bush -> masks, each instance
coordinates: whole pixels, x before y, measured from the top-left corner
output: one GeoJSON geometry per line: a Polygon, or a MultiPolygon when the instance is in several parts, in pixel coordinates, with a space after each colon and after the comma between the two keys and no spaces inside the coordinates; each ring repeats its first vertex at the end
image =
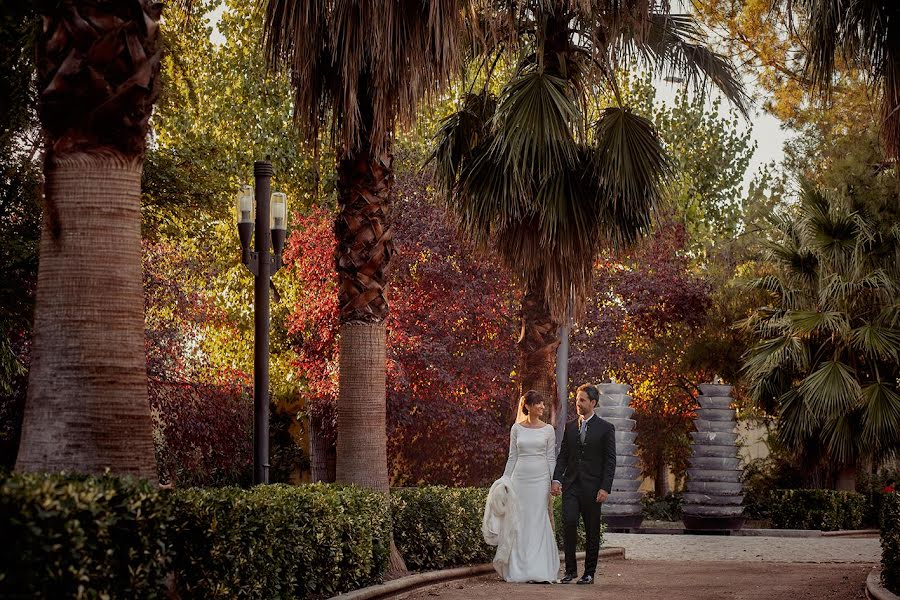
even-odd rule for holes
{"type": "Polygon", "coordinates": [[[410,570],[433,570],[468,564],[490,562],[493,558],[495,549],[484,542],[481,530],[483,514],[488,490],[481,488],[451,488],[438,486],[416,488],[396,488],[391,493],[392,516],[394,525],[394,541],[410,570]]]}
{"type": "MultiPolygon", "coordinates": [[[[392,491],[391,498],[394,528],[394,540],[410,570],[431,570],[492,561],[496,548],[485,544],[481,530],[482,521],[488,490],[483,488],[449,488],[441,486],[416,488],[397,488],[392,491]]],[[[563,548],[561,511],[562,503],[560,497],[554,497],[554,528],[558,549],[563,548]]],[[[585,537],[583,523],[579,522],[577,548],[584,551],[585,537]]],[[[601,534],[601,545],[603,540],[604,525],[601,534]]]]}
{"type": "Polygon", "coordinates": [[[169,543],[173,519],[166,493],[147,483],[111,477],[97,478],[16,474],[0,482],[0,563],[0,597],[39,597],[46,598],[113,597],[149,598],[164,597],[166,575],[170,569],[172,549],[169,543]]]}
{"type": "Polygon", "coordinates": [[[886,587],[896,594],[900,594],[900,495],[896,493],[885,494],[882,500],[881,531],[882,561],[882,580],[886,587]]]}
{"type": "Polygon", "coordinates": [[[212,598],[255,597],[259,598],[329,596],[379,582],[387,564],[390,538],[390,522],[386,496],[372,491],[319,484],[297,487],[278,484],[243,490],[237,488],[191,489],[176,492],[174,499],[177,522],[175,529],[175,570],[177,586],[182,596],[212,598]]]}
{"type": "Polygon", "coordinates": [[[161,490],[149,484],[111,477],[96,478],[15,474],[0,482],[0,534],[4,542],[0,555],[0,597],[76,597],[153,598],[166,596],[167,575],[174,572],[176,589],[182,598],[230,598],[265,597],[320,598],[379,582],[389,559],[390,517],[387,497],[377,492],[350,487],[318,485],[298,486],[273,485],[244,490],[238,488],[161,490]]]}
{"type": "Polygon", "coordinates": [[[776,490],[770,493],[770,514],[773,528],[798,529],[816,529],[826,531],[860,528],[867,510],[867,499],[863,494],[830,490],[810,489],[801,489],[797,490],[776,490]]]}
{"type": "Polygon", "coordinates": [[[642,499],[643,514],[646,519],[668,521],[679,521],[682,515],[683,493],[670,493],[661,499],[657,499],[651,494],[645,495],[642,499]]]}

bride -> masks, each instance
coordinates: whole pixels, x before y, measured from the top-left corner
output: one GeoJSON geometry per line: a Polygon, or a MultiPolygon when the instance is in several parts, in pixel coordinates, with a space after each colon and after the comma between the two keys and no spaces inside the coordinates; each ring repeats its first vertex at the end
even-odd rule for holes
{"type": "Polygon", "coordinates": [[[509,456],[503,476],[492,488],[486,509],[486,523],[497,485],[508,481],[516,505],[512,513],[515,517],[509,520],[514,530],[504,532],[509,547],[505,549],[503,560],[499,560],[503,543],[498,543],[498,555],[493,563],[507,582],[551,582],[556,581],[560,564],[557,544],[551,525],[548,504],[551,480],[556,461],[554,428],[541,420],[545,410],[544,400],[537,391],[530,390],[521,398],[522,410],[527,419],[513,424],[510,433],[509,456]]]}

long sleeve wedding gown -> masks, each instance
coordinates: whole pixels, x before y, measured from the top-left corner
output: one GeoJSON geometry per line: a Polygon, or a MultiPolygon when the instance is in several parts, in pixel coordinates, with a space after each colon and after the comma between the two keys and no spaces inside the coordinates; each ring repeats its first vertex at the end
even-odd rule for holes
{"type": "Polygon", "coordinates": [[[560,563],[558,550],[548,511],[549,490],[556,461],[554,428],[549,424],[537,429],[516,423],[511,428],[509,456],[503,476],[510,478],[518,503],[518,529],[510,554],[504,578],[510,582],[545,581],[556,581],[560,563]]]}

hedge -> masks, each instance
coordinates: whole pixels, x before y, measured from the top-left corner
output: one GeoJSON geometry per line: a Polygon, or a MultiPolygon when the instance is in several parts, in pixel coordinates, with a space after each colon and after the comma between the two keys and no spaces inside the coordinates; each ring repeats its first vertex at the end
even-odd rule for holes
{"type": "Polygon", "coordinates": [[[362,489],[319,484],[296,486],[277,484],[244,490],[237,488],[189,489],[176,492],[173,497],[177,521],[174,528],[174,566],[177,588],[183,597],[224,598],[299,598],[329,596],[380,582],[389,557],[390,525],[387,498],[382,494],[362,489]]]}
{"type": "MultiPolygon", "coordinates": [[[[470,564],[490,562],[494,556],[495,548],[484,543],[481,530],[483,513],[488,490],[481,488],[449,488],[441,486],[414,488],[399,488],[392,491],[391,498],[394,527],[394,539],[410,570],[434,570],[470,564]]],[[[558,548],[562,549],[562,535],[561,498],[557,496],[554,500],[555,532],[558,548]]],[[[583,551],[585,538],[583,524],[579,521],[577,549],[583,551]]]]}
{"type": "Polygon", "coordinates": [[[80,598],[85,597],[113,597],[156,598],[166,596],[165,582],[172,560],[171,533],[174,518],[164,492],[146,483],[107,477],[98,478],[26,475],[17,474],[6,478],[0,485],[0,582],[0,597],[80,598]]]}
{"type": "Polygon", "coordinates": [[[243,490],[237,488],[161,490],[146,483],[110,477],[95,478],[15,474],[0,483],[0,565],[0,597],[154,598],[167,596],[170,572],[175,574],[173,585],[181,597],[228,598],[236,597],[297,598],[325,597],[380,582],[389,554],[390,517],[387,498],[376,492],[350,487],[317,485],[299,486],[274,485],[243,490]]]}
{"type": "Polygon", "coordinates": [[[881,525],[882,567],[882,579],[885,586],[895,594],[900,594],[900,494],[896,493],[883,495],[882,502],[881,525]]]}
{"type": "Polygon", "coordinates": [[[865,496],[861,493],[816,489],[799,489],[795,490],[772,490],[770,497],[770,516],[773,528],[796,529],[811,529],[827,531],[843,529],[859,529],[862,525],[867,509],[868,502],[865,496]]]}
{"type": "MultiPolygon", "coordinates": [[[[485,544],[480,530],[487,489],[432,487],[397,489],[389,496],[355,487],[318,484],[300,486],[270,485],[246,490],[234,487],[163,490],[154,485],[126,478],[15,474],[0,479],[0,591],[0,597],[167,598],[173,591],[184,598],[322,598],[380,582],[388,561],[392,517],[394,538],[410,570],[430,570],[492,561],[495,549],[485,544]]],[[[562,547],[561,498],[555,498],[556,538],[562,547]]],[[[583,526],[579,526],[578,549],[584,549],[583,526]]]]}

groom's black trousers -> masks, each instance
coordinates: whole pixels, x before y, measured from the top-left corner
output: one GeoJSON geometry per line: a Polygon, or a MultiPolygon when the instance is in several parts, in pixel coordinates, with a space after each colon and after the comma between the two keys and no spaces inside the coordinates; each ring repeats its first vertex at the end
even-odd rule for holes
{"type": "Polygon", "coordinates": [[[577,530],[579,519],[583,519],[586,533],[586,554],[584,571],[583,575],[595,576],[600,544],[601,514],[601,504],[596,502],[597,492],[586,488],[580,480],[579,476],[564,490],[562,502],[565,563],[565,574],[577,574],[576,550],[577,530]]]}

